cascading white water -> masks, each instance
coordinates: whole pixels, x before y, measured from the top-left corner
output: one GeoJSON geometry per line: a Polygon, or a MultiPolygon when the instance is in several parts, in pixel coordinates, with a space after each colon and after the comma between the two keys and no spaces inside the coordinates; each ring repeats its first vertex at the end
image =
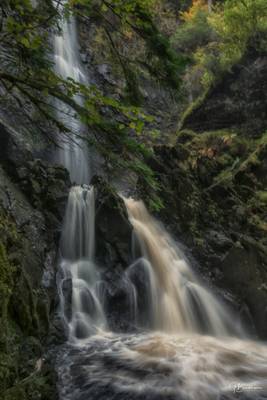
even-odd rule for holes
{"type": "Polygon", "coordinates": [[[74,186],[71,190],[69,196],[63,230],[61,240],[61,250],[63,257],[71,260],[84,259],[93,260],[95,244],[95,229],[94,225],[95,217],[95,208],[94,187],[89,187],[85,186],[74,186]]]}
{"type": "Polygon", "coordinates": [[[101,302],[101,293],[99,290],[99,284],[101,280],[97,267],[94,262],[94,239],[95,209],[94,188],[85,186],[73,186],[70,192],[67,206],[60,247],[62,259],[61,264],[61,276],[59,284],[60,297],[61,301],[61,313],[66,325],[68,326],[69,336],[70,340],[85,339],[97,330],[104,329],[106,325],[106,321],[101,302]],[[71,281],[71,309],[69,313],[66,313],[65,297],[63,288],[66,281],[71,281]]]}
{"type": "Polygon", "coordinates": [[[138,242],[139,251],[141,255],[130,267],[127,272],[129,279],[143,269],[147,282],[147,314],[145,318],[150,321],[150,327],[167,332],[208,332],[217,336],[238,332],[237,326],[231,322],[230,315],[209,290],[200,284],[184,255],[166,231],[147,211],[143,202],[124,198],[131,222],[134,228],[134,234],[138,242]]]}
{"type": "MultiPolygon", "coordinates": [[[[70,172],[71,181],[77,184],[88,183],[90,178],[89,169],[89,162],[88,153],[83,138],[84,127],[80,121],[75,115],[72,109],[66,105],[61,103],[57,104],[58,112],[58,116],[71,132],[67,137],[63,137],[58,150],[57,158],[58,162],[63,164],[70,172]]],[[[61,28],[62,31],[60,35],[55,35],[54,40],[54,51],[55,69],[56,73],[64,79],[70,78],[79,83],[86,83],[86,77],[82,68],[78,51],[78,45],[76,23],[75,19],[72,15],[69,19],[64,19],[61,28]]],[[[63,14],[65,0],[59,5],[59,9],[63,14]]],[[[82,99],[76,97],[76,102],[82,102],[82,99]]]]}
{"type": "MultiPolygon", "coordinates": [[[[89,159],[86,144],[83,139],[84,128],[81,122],[76,118],[71,108],[62,104],[57,104],[58,110],[58,116],[71,131],[71,135],[61,143],[58,153],[58,161],[66,167],[70,174],[71,181],[82,186],[73,186],[70,190],[61,240],[60,251],[61,255],[60,270],[61,275],[58,283],[60,299],[60,307],[63,320],[68,328],[70,340],[85,339],[97,330],[105,328],[106,322],[100,299],[101,293],[99,289],[101,280],[97,267],[94,262],[95,210],[94,187],[85,186],[89,183],[89,159]],[[67,295],[64,286],[68,283],[67,295]],[[72,303],[69,311],[68,303],[72,303]]],[[[58,75],[65,79],[71,78],[77,82],[86,83],[86,78],[81,65],[78,50],[78,44],[75,18],[73,16],[62,21],[61,34],[54,37],[55,61],[55,69],[58,75]]],[[[58,6],[63,14],[65,0],[58,6]]],[[[75,101],[82,102],[77,96],[75,101]]]]}

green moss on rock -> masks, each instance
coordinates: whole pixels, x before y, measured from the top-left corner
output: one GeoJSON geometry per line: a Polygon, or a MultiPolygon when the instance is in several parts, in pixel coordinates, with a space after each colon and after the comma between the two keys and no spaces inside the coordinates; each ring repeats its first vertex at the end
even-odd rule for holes
{"type": "MultiPolygon", "coordinates": [[[[266,260],[267,242],[266,238],[267,224],[267,203],[266,186],[267,166],[266,159],[267,151],[265,133],[255,138],[245,136],[234,130],[226,129],[204,132],[200,134],[188,130],[178,133],[177,142],[174,146],[156,146],[155,151],[155,157],[150,161],[150,165],[153,170],[160,185],[163,189],[160,194],[165,207],[160,210],[160,217],[179,238],[190,248],[205,270],[218,284],[236,294],[241,301],[245,301],[255,318],[255,323],[261,336],[266,338],[267,332],[266,327],[265,310],[267,306],[267,297],[259,282],[266,284],[267,280],[266,271],[266,260]],[[238,284],[242,279],[242,267],[244,276],[248,270],[253,271],[258,278],[250,281],[248,286],[238,284]],[[235,256],[238,251],[238,272],[234,275],[235,263],[235,256]],[[251,256],[251,262],[246,265],[247,255],[251,256]],[[231,251],[232,247],[239,250],[231,251]]],[[[149,189],[140,181],[140,190],[141,196],[149,205],[150,195],[149,189]]]]}
{"type": "Polygon", "coordinates": [[[11,216],[6,213],[0,204],[0,318],[0,398],[4,400],[35,400],[40,399],[51,400],[55,391],[53,380],[50,376],[50,371],[36,373],[36,362],[42,356],[43,350],[40,340],[41,335],[48,331],[48,311],[45,294],[41,289],[33,288],[31,280],[27,275],[23,265],[27,253],[27,243],[25,237],[18,230],[16,225],[11,216]]]}

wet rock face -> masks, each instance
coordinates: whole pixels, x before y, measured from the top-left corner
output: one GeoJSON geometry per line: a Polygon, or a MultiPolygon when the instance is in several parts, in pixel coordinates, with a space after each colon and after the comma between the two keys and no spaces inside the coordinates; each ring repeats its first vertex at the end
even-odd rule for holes
{"type": "Polygon", "coordinates": [[[96,218],[95,222],[96,234],[96,258],[98,263],[111,271],[118,268],[124,270],[129,265],[131,256],[131,247],[132,227],[128,219],[126,208],[123,201],[115,191],[102,179],[95,177],[92,181],[96,191],[96,218]]]}
{"type": "Polygon", "coordinates": [[[27,197],[34,208],[42,211],[48,216],[57,218],[61,221],[64,215],[66,200],[69,188],[71,184],[67,170],[59,165],[52,165],[45,161],[33,157],[33,155],[18,133],[8,126],[0,121],[1,146],[0,154],[3,168],[12,179],[18,185],[20,189],[27,197]]]}
{"type": "Polygon", "coordinates": [[[267,274],[264,263],[264,254],[261,254],[257,248],[251,243],[247,243],[244,241],[240,247],[232,247],[221,260],[221,268],[223,275],[223,283],[237,293],[242,300],[247,304],[255,323],[257,329],[260,333],[262,337],[267,337],[267,274]]]}
{"type": "Polygon", "coordinates": [[[45,162],[34,158],[30,148],[17,131],[16,131],[0,120],[0,254],[0,298],[1,302],[0,315],[1,330],[0,335],[0,358],[5,360],[4,364],[0,366],[0,374],[3,378],[0,384],[0,392],[4,392],[4,398],[14,400],[27,395],[31,400],[30,391],[37,399],[40,391],[45,398],[47,392],[52,400],[52,371],[43,360],[40,374],[30,380],[27,377],[34,372],[36,363],[43,353],[46,338],[50,329],[50,316],[54,309],[56,289],[55,282],[57,245],[70,183],[66,170],[57,166],[52,166],[45,162]],[[32,343],[30,352],[28,342],[32,343]],[[26,377],[26,383],[20,384],[26,377]],[[15,379],[18,383],[14,385],[15,379]]]}
{"type": "Polygon", "coordinates": [[[7,123],[0,119],[0,138],[1,142],[0,151],[0,156],[1,164],[9,165],[10,169],[23,164],[25,160],[32,159],[32,156],[30,152],[29,147],[26,143],[23,143],[23,138],[10,126],[7,123]]]}
{"type": "Polygon", "coordinates": [[[107,182],[100,178],[95,176],[91,183],[94,185],[96,194],[96,209],[95,226],[96,252],[95,256],[96,262],[102,271],[102,275],[104,282],[105,302],[104,307],[110,329],[114,331],[126,331],[130,328],[131,322],[128,287],[125,283],[124,272],[131,262],[132,226],[129,221],[125,205],[122,199],[107,182]]]}
{"type": "MultiPolygon", "coordinates": [[[[156,83],[152,75],[150,78],[147,70],[141,67],[133,76],[131,72],[130,82],[132,87],[131,91],[127,82],[125,71],[132,72],[129,65],[127,69],[122,68],[118,57],[110,50],[110,46],[108,40],[99,40],[103,33],[103,26],[100,20],[89,19],[78,19],[78,31],[81,55],[83,64],[90,82],[95,85],[107,95],[116,98],[116,100],[137,105],[142,105],[148,115],[152,115],[156,118],[149,125],[149,131],[156,130],[160,130],[161,134],[158,139],[160,142],[168,140],[168,136],[170,132],[175,132],[178,123],[179,113],[177,102],[173,100],[174,94],[171,88],[156,83]]],[[[128,55],[129,50],[129,46],[132,46],[134,54],[140,46],[137,38],[135,43],[120,41],[121,51],[128,55]]],[[[101,112],[108,118],[110,118],[120,123],[120,117],[108,107],[104,107],[101,112]]],[[[111,24],[115,27],[118,22],[117,18],[109,15],[111,24]]]]}
{"type": "Polygon", "coordinates": [[[219,84],[209,92],[204,102],[193,111],[185,120],[183,126],[185,128],[191,129],[197,132],[226,128],[237,128],[241,131],[250,134],[257,134],[263,132],[267,127],[267,102],[266,98],[267,84],[266,75],[267,77],[267,57],[254,54],[248,54],[241,63],[233,68],[231,72],[227,73],[219,84]]]}
{"type": "Polygon", "coordinates": [[[28,196],[31,202],[34,206],[36,208],[43,211],[46,215],[52,219],[55,217],[61,221],[64,215],[66,200],[68,194],[68,190],[70,186],[70,182],[68,173],[66,169],[60,166],[53,166],[39,159],[36,159],[25,164],[25,166],[18,168],[17,173],[19,184],[24,193],[28,196]]]}

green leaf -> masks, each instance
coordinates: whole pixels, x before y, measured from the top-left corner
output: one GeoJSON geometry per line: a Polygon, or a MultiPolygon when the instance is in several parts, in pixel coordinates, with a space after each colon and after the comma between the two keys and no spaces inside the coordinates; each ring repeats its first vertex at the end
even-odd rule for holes
{"type": "Polygon", "coordinates": [[[25,46],[26,48],[30,48],[31,46],[29,39],[26,37],[22,37],[20,40],[24,47],[25,46]]]}

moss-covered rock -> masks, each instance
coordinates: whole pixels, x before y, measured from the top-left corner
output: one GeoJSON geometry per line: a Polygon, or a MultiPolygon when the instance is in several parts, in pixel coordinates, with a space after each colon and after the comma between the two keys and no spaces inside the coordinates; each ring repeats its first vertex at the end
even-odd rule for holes
{"type": "MultiPolygon", "coordinates": [[[[180,238],[191,250],[206,272],[216,284],[236,295],[241,307],[243,303],[247,305],[252,315],[259,334],[263,337],[267,338],[267,317],[266,313],[267,305],[266,289],[267,277],[266,253],[267,249],[266,233],[267,229],[267,208],[265,200],[267,167],[265,162],[267,146],[266,133],[255,139],[246,137],[232,130],[207,131],[200,135],[189,130],[180,132],[175,146],[156,146],[155,156],[150,163],[162,188],[160,194],[164,207],[158,216],[166,222],[170,230],[180,238]]],[[[141,184],[141,195],[149,205],[150,196],[147,187],[141,184]]]]}
{"type": "Polygon", "coordinates": [[[42,312],[43,304],[47,300],[46,306],[48,307],[51,300],[41,285],[36,276],[31,280],[24,268],[24,262],[34,260],[35,255],[28,252],[27,245],[27,237],[24,232],[21,232],[10,214],[6,212],[2,204],[0,208],[0,231],[1,235],[0,250],[0,323],[1,327],[0,334],[0,387],[1,399],[46,399],[52,398],[51,396],[43,397],[47,393],[55,392],[54,385],[40,370],[36,376],[36,364],[44,352],[43,337],[48,334],[49,324],[49,311],[46,307],[46,312],[42,312]]]}
{"type": "Polygon", "coordinates": [[[250,52],[246,54],[242,61],[223,77],[219,83],[210,89],[208,93],[196,102],[196,104],[190,106],[184,117],[183,124],[183,128],[191,129],[197,132],[202,132],[210,130],[226,129],[233,128],[249,135],[257,135],[263,132],[267,127],[267,108],[266,97],[267,85],[266,81],[267,67],[267,59],[265,55],[250,52]]]}

